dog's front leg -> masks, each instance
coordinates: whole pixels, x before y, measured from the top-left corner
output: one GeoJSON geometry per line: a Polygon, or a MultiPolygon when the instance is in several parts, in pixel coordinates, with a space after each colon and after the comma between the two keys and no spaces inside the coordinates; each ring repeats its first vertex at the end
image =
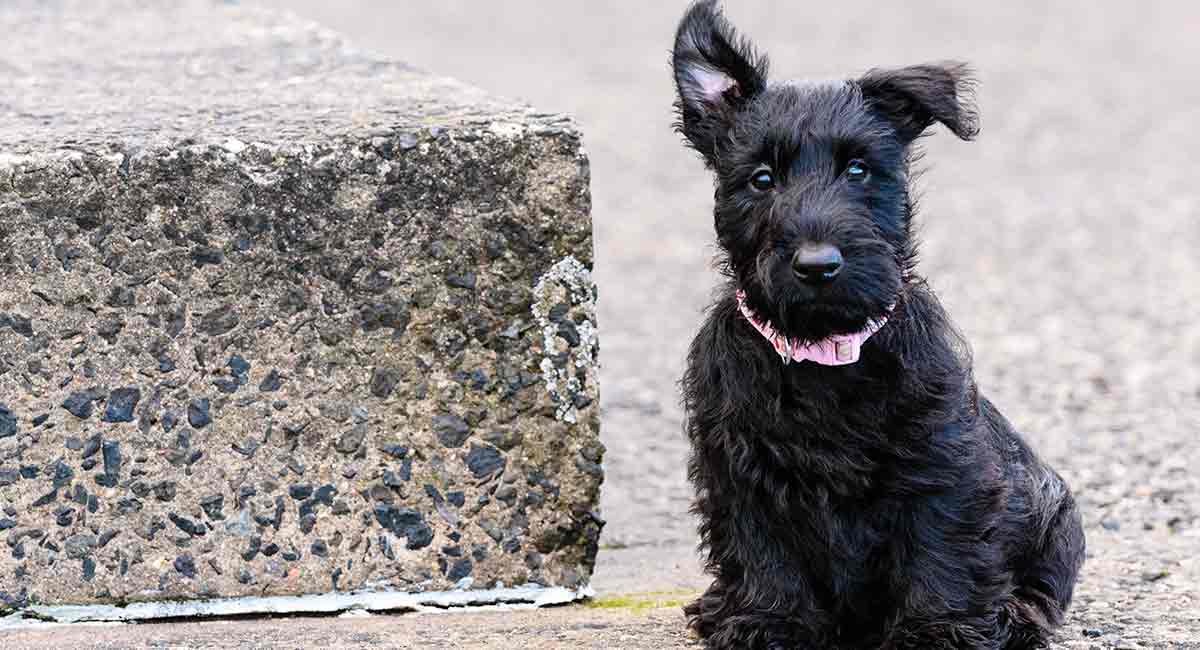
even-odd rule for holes
{"type": "Polygon", "coordinates": [[[944,613],[936,617],[915,617],[902,622],[893,630],[891,638],[883,645],[881,650],[1000,650],[1002,642],[994,618],[967,615],[953,616],[944,613]]]}
{"type": "Polygon", "coordinates": [[[698,606],[708,625],[706,630],[697,629],[706,639],[708,648],[716,650],[835,650],[835,646],[823,641],[817,641],[807,618],[791,611],[791,607],[780,601],[747,604],[745,591],[737,586],[725,586],[717,582],[692,606],[698,606]]]}
{"type": "Polygon", "coordinates": [[[834,647],[821,631],[832,629],[827,616],[817,606],[797,557],[782,540],[775,539],[772,534],[777,525],[760,500],[729,486],[712,485],[697,502],[696,510],[702,517],[702,532],[709,550],[709,570],[717,577],[704,595],[685,609],[691,627],[706,639],[709,648],[762,650],[771,649],[806,650],[810,648],[830,649],[834,647]],[[739,494],[748,498],[743,502],[734,502],[739,494]]]}

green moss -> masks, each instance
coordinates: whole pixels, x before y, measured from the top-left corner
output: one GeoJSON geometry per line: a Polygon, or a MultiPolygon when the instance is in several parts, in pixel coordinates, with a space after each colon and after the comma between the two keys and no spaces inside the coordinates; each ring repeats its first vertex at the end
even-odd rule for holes
{"type": "Polygon", "coordinates": [[[638,614],[642,614],[655,609],[679,609],[699,595],[693,591],[682,590],[667,592],[651,592],[603,596],[587,601],[584,606],[593,609],[616,609],[629,611],[638,614]]]}

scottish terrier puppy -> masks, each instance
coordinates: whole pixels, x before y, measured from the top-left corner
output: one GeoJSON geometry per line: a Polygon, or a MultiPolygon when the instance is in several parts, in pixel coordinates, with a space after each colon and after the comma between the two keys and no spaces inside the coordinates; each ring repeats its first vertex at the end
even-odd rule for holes
{"type": "Polygon", "coordinates": [[[965,345],[915,266],[914,205],[910,187],[916,140],[937,122],[965,141],[978,133],[969,71],[959,63],[871,71],[854,80],[825,83],[768,83],[766,60],[736,33],[711,0],[692,5],[678,28],[672,62],[678,97],[678,129],[716,175],[715,224],[727,284],[690,348],[683,388],[692,452],[689,469],[712,586],[684,610],[692,627],[712,648],[829,649],[1024,649],[1044,647],[1063,620],[1084,555],[1084,537],[1075,503],[1062,479],[1036,455],[994,406],[976,390],[965,345]]]}

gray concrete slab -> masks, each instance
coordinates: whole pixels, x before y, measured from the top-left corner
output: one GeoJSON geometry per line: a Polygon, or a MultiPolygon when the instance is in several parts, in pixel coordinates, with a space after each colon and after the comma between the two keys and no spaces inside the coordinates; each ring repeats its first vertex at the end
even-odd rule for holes
{"type": "Polygon", "coordinates": [[[0,277],[0,578],[0,609],[34,607],[41,615],[80,618],[181,615],[277,607],[277,601],[245,600],[202,607],[173,601],[368,591],[422,592],[501,589],[471,600],[538,598],[510,590],[527,584],[580,590],[589,580],[602,523],[595,516],[601,473],[588,161],[572,121],[356,50],[313,22],[231,2],[66,1],[0,3],[0,277]]]}
{"type": "Polygon", "coordinates": [[[526,107],[449,78],[418,70],[398,60],[366,53],[326,27],[298,17],[282,22],[275,11],[230,3],[189,0],[168,5],[142,0],[117,0],[100,5],[90,2],[15,0],[0,7],[0,124],[0,153],[42,152],[50,148],[138,147],[153,144],[173,145],[184,139],[238,139],[245,142],[302,144],[323,143],[345,136],[363,138],[386,135],[401,128],[449,127],[475,121],[494,122],[501,118],[528,119],[526,107]]]}

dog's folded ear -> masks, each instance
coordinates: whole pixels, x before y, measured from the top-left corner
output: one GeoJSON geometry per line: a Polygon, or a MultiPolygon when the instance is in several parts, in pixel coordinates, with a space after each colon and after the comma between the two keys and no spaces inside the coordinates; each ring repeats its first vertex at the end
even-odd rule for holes
{"type": "Polygon", "coordinates": [[[759,56],[748,41],[740,37],[718,7],[716,0],[703,0],[691,6],[678,27],[672,57],[672,64],[678,96],[676,106],[678,112],[676,128],[711,164],[716,144],[730,126],[732,115],[746,102],[765,89],[768,63],[765,57],[759,56]]]}
{"type": "Polygon", "coordinates": [[[978,134],[979,129],[977,113],[974,102],[974,79],[969,68],[964,64],[956,62],[937,63],[896,69],[872,70],[857,80],[865,99],[892,124],[901,140],[907,144],[921,135],[935,122],[941,122],[961,139],[970,140],[978,134]]]}

